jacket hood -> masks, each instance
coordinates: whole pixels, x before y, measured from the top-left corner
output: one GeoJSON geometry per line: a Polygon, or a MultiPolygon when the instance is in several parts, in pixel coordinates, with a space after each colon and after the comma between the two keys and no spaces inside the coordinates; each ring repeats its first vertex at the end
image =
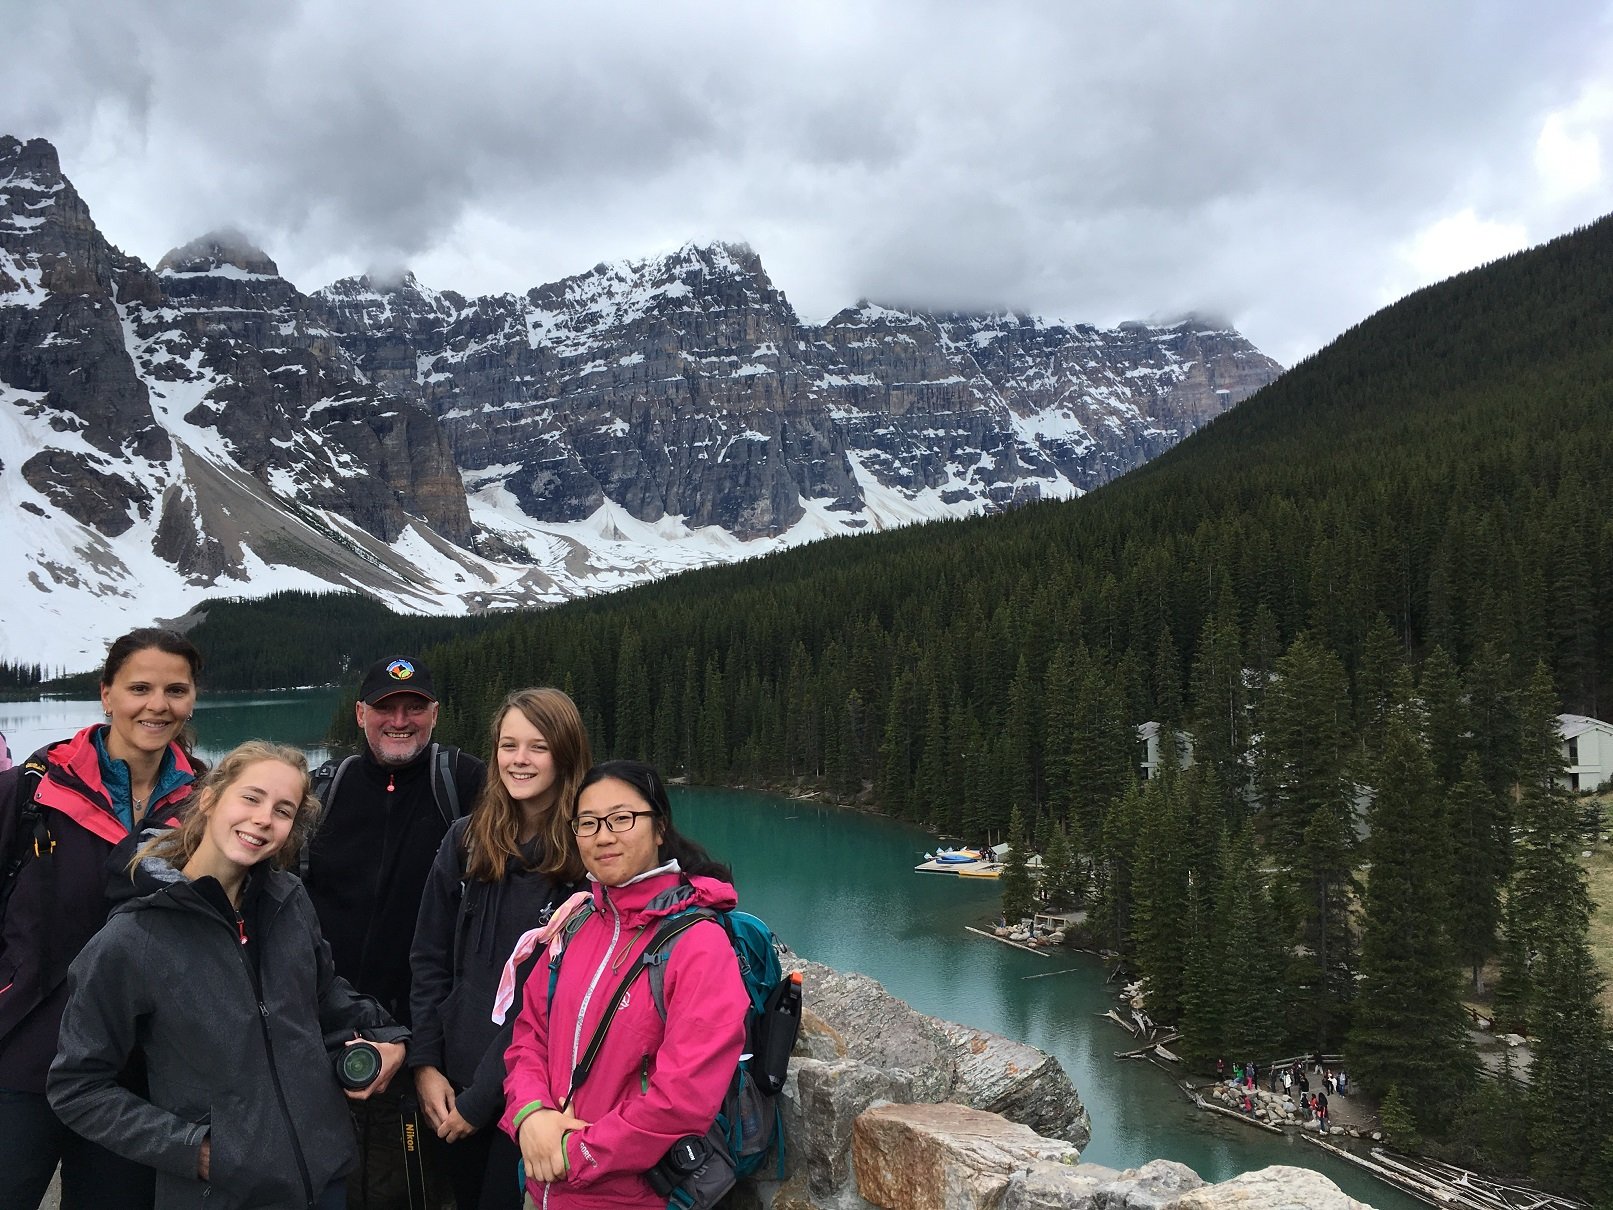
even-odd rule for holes
{"type": "MultiPolygon", "coordinates": [[[[164,907],[191,909],[199,906],[211,913],[213,909],[201,896],[189,877],[163,857],[147,856],[139,861],[129,873],[128,892],[115,902],[110,914],[164,907]]],[[[277,878],[271,866],[259,864],[248,873],[249,894],[259,893],[278,904],[289,895],[291,874],[277,878]]]]}
{"type": "MultiPolygon", "coordinates": [[[[92,833],[115,845],[128,835],[128,829],[114,811],[103,776],[96,740],[101,724],[96,724],[82,729],[69,739],[51,747],[47,759],[52,770],[38,785],[35,798],[43,805],[61,811],[92,833]]],[[[147,817],[156,816],[189,794],[194,778],[193,766],[178,746],[170,744],[169,751],[175,776],[172,784],[148,808],[147,817]]]]}

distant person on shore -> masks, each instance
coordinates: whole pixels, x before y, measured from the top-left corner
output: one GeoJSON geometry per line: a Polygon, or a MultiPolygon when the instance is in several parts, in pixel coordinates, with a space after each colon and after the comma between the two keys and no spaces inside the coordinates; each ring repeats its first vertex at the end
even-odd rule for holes
{"type": "Polygon", "coordinates": [[[555,907],[583,886],[583,866],[569,827],[580,783],[593,761],[582,718],[571,698],[556,688],[528,688],[511,693],[493,714],[489,731],[492,771],[474,811],[451,826],[438,851],[421,903],[414,936],[411,1008],[414,1036],[409,1059],[422,1112],[444,1146],[444,1161],[459,1210],[519,1210],[523,1196],[517,1174],[521,1156],[513,1140],[496,1126],[504,1105],[504,1053],[510,1041],[514,1014],[502,1029],[490,1020],[504,965],[522,934],[547,922],[555,907]]]}
{"type": "MultiPolygon", "coordinates": [[[[396,655],[377,661],[364,673],[354,714],[362,737],[360,752],[316,777],[315,788],[324,800],[324,810],[300,870],[339,975],[405,1025],[410,1024],[410,954],[417,916],[429,873],[450,824],[480,799],[486,768],[476,757],[431,742],[440,709],[429,669],[414,656],[396,655]]],[[[405,1118],[415,1124],[414,1092],[395,1089],[353,1106],[361,1160],[348,1182],[349,1204],[356,1210],[409,1210],[409,1156],[403,1145],[405,1118]]],[[[439,1206],[449,1201],[445,1178],[428,1163],[429,1205],[439,1206]]],[[[435,1162],[435,1135],[423,1120],[419,1129],[433,1145],[424,1154],[435,1162]]]]}
{"type": "Polygon", "coordinates": [[[403,1064],[407,1031],[335,974],[306,890],[285,871],[318,811],[302,752],[293,748],[252,740],[233,750],[205,779],[184,820],[138,848],[127,873],[130,893],[72,964],[59,1048],[48,1083],[51,1104],[73,1129],[119,1155],[156,1169],[158,1210],[213,1205],[341,1209],[346,1203],[344,1176],[356,1161],[356,1146],[329,1047],[367,1040],[377,1061],[370,1080],[345,1095],[357,1101],[383,1089],[403,1064]],[[142,1063],[150,1092],[130,1090],[119,1079],[132,1058],[142,1063]]]}
{"type": "Polygon", "coordinates": [[[0,890],[0,967],[10,972],[0,984],[0,1208],[30,1210],[40,1205],[56,1168],[61,1164],[61,1210],[142,1210],[152,1205],[154,1172],[73,1134],[46,1102],[46,1079],[68,995],[67,968],[107,919],[108,859],[145,825],[173,823],[201,768],[191,753],[187,725],[195,709],[201,655],[189,640],[170,630],[144,627],[112,642],[100,676],[100,698],[106,720],[39,751],[40,764],[30,771],[31,757],[0,774],[0,854],[7,860],[26,851],[25,864],[0,890]]]}

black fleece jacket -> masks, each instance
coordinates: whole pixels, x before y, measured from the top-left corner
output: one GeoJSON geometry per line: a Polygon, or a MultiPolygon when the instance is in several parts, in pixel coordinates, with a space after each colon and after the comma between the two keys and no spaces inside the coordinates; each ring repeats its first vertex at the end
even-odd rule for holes
{"type": "Polygon", "coordinates": [[[157,1206],[208,1205],[281,1208],[307,1205],[353,1164],[356,1152],[348,1109],[333,1073],[330,1051],[356,1031],[375,1041],[403,1041],[409,1033],[336,975],[303,885],[289,872],[256,871],[250,889],[255,970],[236,928],[197,886],[165,863],[149,860],[137,871],[159,889],[123,902],[70,966],[68,1002],[47,1086],[50,1102],[63,1121],[77,1133],[157,1171],[157,1206]],[[134,1051],[144,1052],[150,1091],[145,1099],[116,1082],[134,1051]],[[211,1188],[196,1178],[197,1151],[204,1135],[211,1138],[211,1188]]]}
{"type": "MultiPolygon", "coordinates": [[[[439,850],[421,900],[412,953],[413,978],[411,1007],[414,1035],[407,1061],[410,1067],[432,1066],[443,1072],[456,1089],[456,1110],[477,1130],[494,1124],[504,1108],[504,1060],[517,1012],[511,1009],[503,1027],[492,1024],[491,1012],[504,964],[522,934],[546,921],[555,906],[583,884],[562,884],[510,860],[504,878],[492,883],[464,880],[464,838],[469,819],[461,819],[450,829],[439,850]]],[[[536,841],[525,853],[529,864],[536,864],[541,851],[536,841]]]]}
{"type": "MultiPolygon", "coordinates": [[[[389,767],[378,764],[366,745],[361,757],[345,773],[311,843],[306,884],[338,972],[360,992],[376,999],[396,1020],[409,1023],[410,950],[423,889],[448,824],[433,798],[429,748],[407,766],[389,767]]],[[[486,766],[478,759],[461,751],[454,771],[463,811],[469,811],[481,795],[486,766]]]]}

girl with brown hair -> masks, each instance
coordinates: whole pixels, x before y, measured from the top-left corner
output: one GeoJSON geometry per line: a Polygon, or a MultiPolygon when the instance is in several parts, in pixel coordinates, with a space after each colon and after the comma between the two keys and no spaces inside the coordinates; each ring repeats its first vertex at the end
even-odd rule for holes
{"type": "Polygon", "coordinates": [[[446,1164],[460,1210],[519,1208],[521,1195],[516,1173],[520,1152],[495,1124],[503,1107],[504,1052],[512,1026],[496,1027],[490,1017],[504,963],[522,934],[538,925],[582,883],[583,867],[570,833],[569,818],[581,780],[591,765],[591,749],[580,714],[569,696],[554,688],[528,688],[511,693],[492,715],[490,773],[477,806],[449,829],[427,882],[411,952],[413,976],[410,1004],[414,1036],[409,1058],[423,1113],[445,1147],[446,1164]]]}

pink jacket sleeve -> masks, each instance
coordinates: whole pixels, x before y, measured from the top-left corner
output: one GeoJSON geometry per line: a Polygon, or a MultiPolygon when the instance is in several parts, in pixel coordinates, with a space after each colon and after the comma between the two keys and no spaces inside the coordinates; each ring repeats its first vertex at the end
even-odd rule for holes
{"type": "Polygon", "coordinates": [[[721,925],[707,922],[691,928],[674,946],[664,982],[667,1015],[664,1036],[655,1057],[646,1095],[631,1097],[567,1139],[568,1182],[582,1187],[602,1177],[624,1172],[642,1173],[658,1162],[679,1138],[707,1131],[728,1089],[745,1042],[745,1016],[750,1002],[731,946],[721,925]]]}
{"type": "Polygon", "coordinates": [[[506,1075],[504,1083],[505,1109],[499,1124],[512,1138],[516,1136],[521,1118],[536,1108],[558,1108],[559,1097],[550,1089],[547,1033],[548,1017],[548,962],[539,960],[533,967],[523,989],[523,1006],[514,1023],[511,1042],[505,1053],[506,1075]]]}

